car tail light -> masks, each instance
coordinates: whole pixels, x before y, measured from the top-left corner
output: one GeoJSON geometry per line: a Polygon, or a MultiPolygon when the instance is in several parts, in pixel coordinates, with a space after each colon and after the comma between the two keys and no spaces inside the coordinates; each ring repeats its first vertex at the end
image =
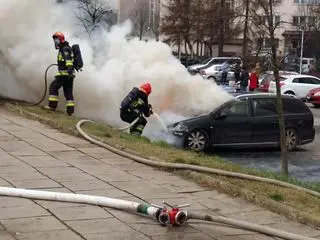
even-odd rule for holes
{"type": "Polygon", "coordinates": [[[283,82],[279,82],[280,87],[281,87],[286,84],[283,82]]]}
{"type": "Polygon", "coordinates": [[[205,70],[201,70],[198,72],[202,75],[206,75],[206,74],[205,70]]]}

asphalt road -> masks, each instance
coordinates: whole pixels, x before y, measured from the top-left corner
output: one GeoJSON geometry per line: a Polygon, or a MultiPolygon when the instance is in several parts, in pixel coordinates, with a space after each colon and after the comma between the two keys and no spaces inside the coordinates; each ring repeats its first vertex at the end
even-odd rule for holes
{"type": "MultiPolygon", "coordinates": [[[[293,152],[288,153],[289,165],[289,174],[299,179],[300,180],[314,182],[320,182],[320,110],[315,108],[311,105],[308,104],[314,115],[315,121],[316,135],[315,140],[311,143],[301,146],[293,152]]],[[[228,161],[252,168],[264,169],[269,170],[281,172],[280,159],[280,150],[272,148],[270,149],[255,149],[235,150],[215,149],[213,154],[216,154],[228,161]]]]}

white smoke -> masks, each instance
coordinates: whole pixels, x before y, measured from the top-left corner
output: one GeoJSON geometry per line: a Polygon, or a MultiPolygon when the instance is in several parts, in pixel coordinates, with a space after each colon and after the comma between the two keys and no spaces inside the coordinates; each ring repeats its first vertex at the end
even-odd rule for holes
{"type": "MultiPolygon", "coordinates": [[[[0,95],[13,98],[30,101],[36,101],[41,98],[44,90],[44,73],[48,65],[56,62],[56,53],[51,36],[56,31],[63,31],[70,44],[80,44],[85,66],[82,72],[77,73],[75,80],[74,91],[76,103],[76,115],[102,121],[116,127],[126,125],[119,118],[119,105],[124,96],[134,87],[148,81],[152,84],[153,91],[149,98],[155,112],[162,116],[165,122],[169,123],[195,115],[210,111],[220,104],[232,97],[212,82],[205,81],[199,76],[191,76],[172,54],[169,46],[161,42],[151,41],[146,42],[135,39],[128,40],[128,36],[131,32],[131,23],[128,21],[121,25],[115,26],[108,32],[100,32],[89,39],[84,31],[80,33],[80,25],[74,15],[72,2],[67,4],[56,4],[54,0],[0,0],[0,59],[0,95]]],[[[63,94],[60,90],[60,107],[64,108],[63,103],[63,94]]],[[[50,84],[54,72],[50,71],[50,84]]],[[[150,122],[158,120],[150,118],[150,122]]],[[[109,0],[112,6],[114,1],[109,0]]]]}

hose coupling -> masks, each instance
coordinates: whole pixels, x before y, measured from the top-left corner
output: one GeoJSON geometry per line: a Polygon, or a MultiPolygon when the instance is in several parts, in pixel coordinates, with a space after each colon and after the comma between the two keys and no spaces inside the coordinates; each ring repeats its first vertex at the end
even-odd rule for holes
{"type": "Polygon", "coordinates": [[[161,226],[168,226],[170,223],[170,217],[167,211],[165,210],[163,210],[159,215],[158,220],[161,226]]]}
{"type": "Polygon", "coordinates": [[[186,211],[178,211],[176,214],[174,220],[176,221],[174,221],[176,225],[180,225],[184,224],[187,220],[187,218],[188,216],[186,211]]]}

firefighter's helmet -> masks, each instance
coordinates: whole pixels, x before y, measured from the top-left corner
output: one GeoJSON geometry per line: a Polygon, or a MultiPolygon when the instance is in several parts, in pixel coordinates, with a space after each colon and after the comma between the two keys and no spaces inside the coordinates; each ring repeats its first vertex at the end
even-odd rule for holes
{"type": "Polygon", "coordinates": [[[65,42],[65,37],[63,33],[61,32],[55,32],[52,37],[53,39],[57,39],[56,38],[60,40],[61,43],[65,42]]]}
{"type": "Polygon", "coordinates": [[[150,83],[145,83],[140,86],[140,90],[141,90],[147,94],[147,95],[151,95],[150,94],[152,90],[151,85],[150,83]]]}

